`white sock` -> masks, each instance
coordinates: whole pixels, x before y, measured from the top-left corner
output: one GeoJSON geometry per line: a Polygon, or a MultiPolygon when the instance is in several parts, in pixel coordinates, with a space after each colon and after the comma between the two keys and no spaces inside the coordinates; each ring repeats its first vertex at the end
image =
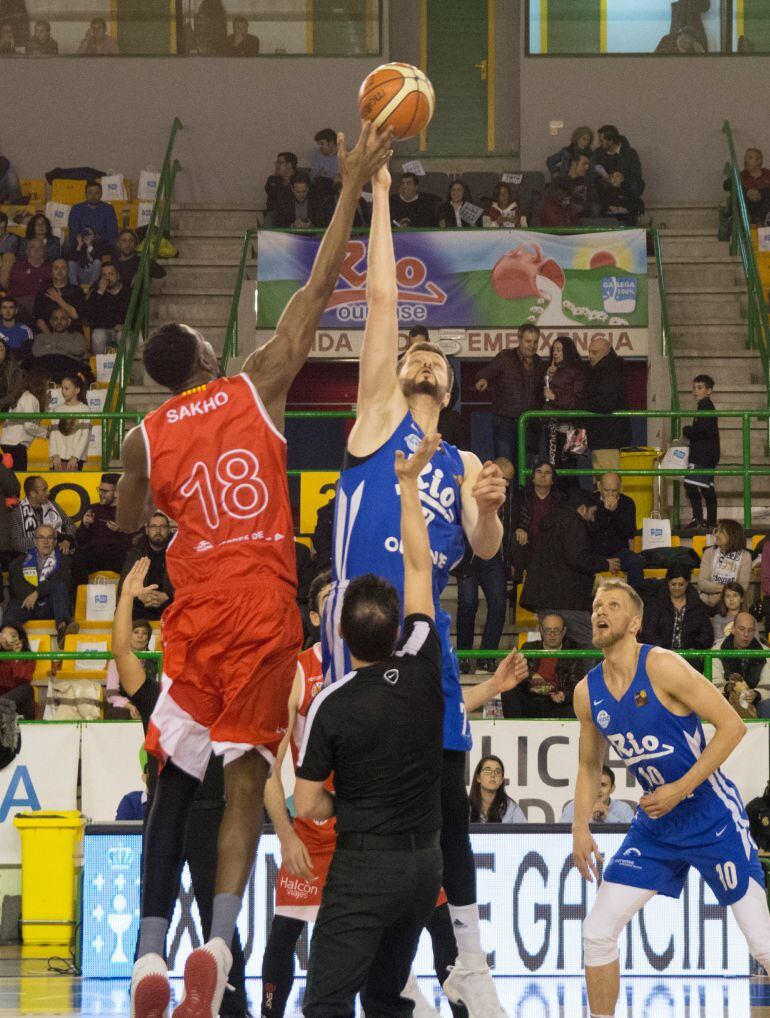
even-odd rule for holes
{"type": "Polygon", "coordinates": [[[614,1018],[614,1015],[602,1015],[597,1013],[591,1012],[590,1014],[590,1018],[614,1018]]]}
{"type": "Polygon", "coordinates": [[[453,929],[459,952],[464,953],[483,954],[480,938],[479,913],[477,903],[463,906],[455,906],[449,903],[449,908],[453,929]]]}

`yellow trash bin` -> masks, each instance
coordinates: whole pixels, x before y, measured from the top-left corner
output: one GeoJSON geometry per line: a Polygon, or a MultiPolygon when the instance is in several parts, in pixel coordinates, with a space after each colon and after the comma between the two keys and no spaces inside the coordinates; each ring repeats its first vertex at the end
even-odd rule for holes
{"type": "Polygon", "coordinates": [[[28,944],[69,945],[73,940],[77,917],[78,883],[82,866],[82,848],[85,819],[78,810],[56,812],[33,812],[18,814],[14,817],[14,824],[20,833],[22,848],[22,899],[21,912],[22,942],[28,944]]]}
{"type": "MultiPolygon", "coordinates": [[[[637,528],[642,528],[643,517],[649,517],[653,509],[653,498],[655,478],[643,476],[622,477],[622,489],[625,494],[633,499],[636,505],[636,520],[637,528]]],[[[622,449],[620,454],[621,460],[621,469],[651,469],[655,468],[659,453],[657,449],[649,447],[639,447],[641,448],[622,449]]]]}

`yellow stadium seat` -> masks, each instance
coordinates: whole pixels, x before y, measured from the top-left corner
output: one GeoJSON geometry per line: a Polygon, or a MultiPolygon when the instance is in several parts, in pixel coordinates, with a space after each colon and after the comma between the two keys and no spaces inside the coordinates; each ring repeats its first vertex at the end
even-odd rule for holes
{"type": "Polygon", "coordinates": [[[752,550],[756,549],[759,544],[764,540],[767,535],[765,534],[757,534],[752,537],[751,542],[751,546],[752,550]]]}
{"type": "Polygon", "coordinates": [[[89,574],[88,578],[90,583],[106,582],[116,584],[119,582],[120,576],[117,572],[106,570],[100,570],[89,574]]]}
{"type": "Polygon", "coordinates": [[[38,212],[45,206],[30,204],[25,206],[16,206],[2,205],[0,208],[8,217],[7,232],[23,238],[26,234],[27,224],[30,218],[38,212]]]}
{"type": "Polygon", "coordinates": [[[665,579],[666,569],[658,568],[644,568],[644,579],[665,579]]]}
{"type": "MultiPolygon", "coordinates": [[[[51,652],[52,648],[50,635],[41,633],[40,635],[30,635],[30,649],[36,653],[44,653],[51,652]]],[[[33,676],[33,681],[38,680],[45,680],[51,675],[54,662],[51,660],[40,660],[35,663],[35,670],[33,676]]]]}
{"type": "Polygon", "coordinates": [[[709,535],[701,534],[693,535],[692,540],[692,546],[701,559],[706,548],[706,542],[709,535]]]}
{"type": "Polygon", "coordinates": [[[138,214],[138,202],[130,201],[110,201],[109,203],[114,209],[118,223],[119,229],[136,229],[138,214]]]}
{"type": "Polygon", "coordinates": [[[19,178],[19,187],[22,194],[27,197],[30,203],[39,203],[44,204],[46,201],[46,183],[45,178],[19,178]]]}
{"type": "Polygon", "coordinates": [[[522,608],[520,604],[517,604],[515,623],[517,627],[537,628],[538,624],[538,620],[536,615],[526,609],[522,608]]]}
{"type": "MultiPolygon", "coordinates": [[[[35,438],[29,446],[28,455],[28,468],[33,471],[38,470],[50,471],[49,447],[47,438],[35,438]]],[[[44,426],[44,422],[39,422],[44,426]]]]}
{"type": "Polygon", "coordinates": [[[51,201],[72,205],[79,202],[85,201],[86,196],[85,192],[86,184],[86,180],[76,180],[63,178],[54,180],[51,185],[51,201]]]}
{"type": "MultiPolygon", "coordinates": [[[[66,635],[63,650],[67,652],[76,652],[93,651],[108,652],[111,647],[111,632],[106,631],[98,633],[82,633],[66,635]]],[[[106,679],[107,662],[105,658],[101,667],[99,660],[89,661],[67,660],[62,662],[59,673],[60,677],[70,679],[87,678],[106,679]]]]}
{"type": "Polygon", "coordinates": [[[24,627],[30,637],[41,635],[56,636],[57,632],[57,628],[55,620],[52,619],[48,620],[31,620],[25,623],[24,627]]]}

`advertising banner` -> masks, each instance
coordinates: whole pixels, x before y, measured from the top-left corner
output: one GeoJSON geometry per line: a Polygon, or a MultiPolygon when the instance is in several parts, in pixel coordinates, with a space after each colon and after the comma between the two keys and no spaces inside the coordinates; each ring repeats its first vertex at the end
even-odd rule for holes
{"type": "MultiPolygon", "coordinates": [[[[562,235],[513,230],[481,231],[436,231],[396,232],[394,236],[398,290],[398,319],[402,326],[421,324],[430,327],[509,328],[530,322],[545,328],[610,330],[645,329],[648,324],[646,233],[642,230],[574,235],[562,235]]],[[[321,238],[270,230],[260,232],[257,297],[257,328],[274,328],[288,300],[307,280],[321,238]]],[[[367,236],[351,238],[340,275],[320,324],[322,329],[363,329],[366,321],[367,236]]]]}
{"type": "Polygon", "coordinates": [[[105,724],[98,722],[82,724],[81,810],[88,818],[95,821],[109,821],[114,820],[119,802],[126,793],[143,789],[139,752],[144,740],[141,723],[128,721],[105,724]]]}

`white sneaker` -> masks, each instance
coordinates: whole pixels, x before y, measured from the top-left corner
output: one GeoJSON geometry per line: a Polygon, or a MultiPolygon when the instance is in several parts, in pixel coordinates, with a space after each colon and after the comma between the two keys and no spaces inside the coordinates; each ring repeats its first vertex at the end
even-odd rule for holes
{"type": "Polygon", "coordinates": [[[422,993],[420,989],[414,971],[410,970],[409,977],[404,987],[401,991],[401,996],[414,1002],[413,1018],[438,1018],[439,1013],[428,1001],[422,993]]]}
{"type": "Polygon", "coordinates": [[[220,1006],[227,984],[227,978],[232,962],[232,954],[222,938],[215,938],[189,954],[185,964],[184,979],[184,996],[173,1012],[173,1018],[218,1018],[220,1006]]]}
{"type": "Polygon", "coordinates": [[[133,967],[130,992],[130,1018],[164,1018],[170,1001],[170,990],[167,967],[163,958],[159,954],[151,953],[143,956],[136,961],[133,967]]]}
{"type": "Polygon", "coordinates": [[[444,993],[453,1004],[463,1004],[467,1009],[469,1018],[508,1018],[507,1014],[500,1004],[489,968],[484,954],[461,952],[458,956],[456,964],[452,967],[443,987],[444,993]]]}

